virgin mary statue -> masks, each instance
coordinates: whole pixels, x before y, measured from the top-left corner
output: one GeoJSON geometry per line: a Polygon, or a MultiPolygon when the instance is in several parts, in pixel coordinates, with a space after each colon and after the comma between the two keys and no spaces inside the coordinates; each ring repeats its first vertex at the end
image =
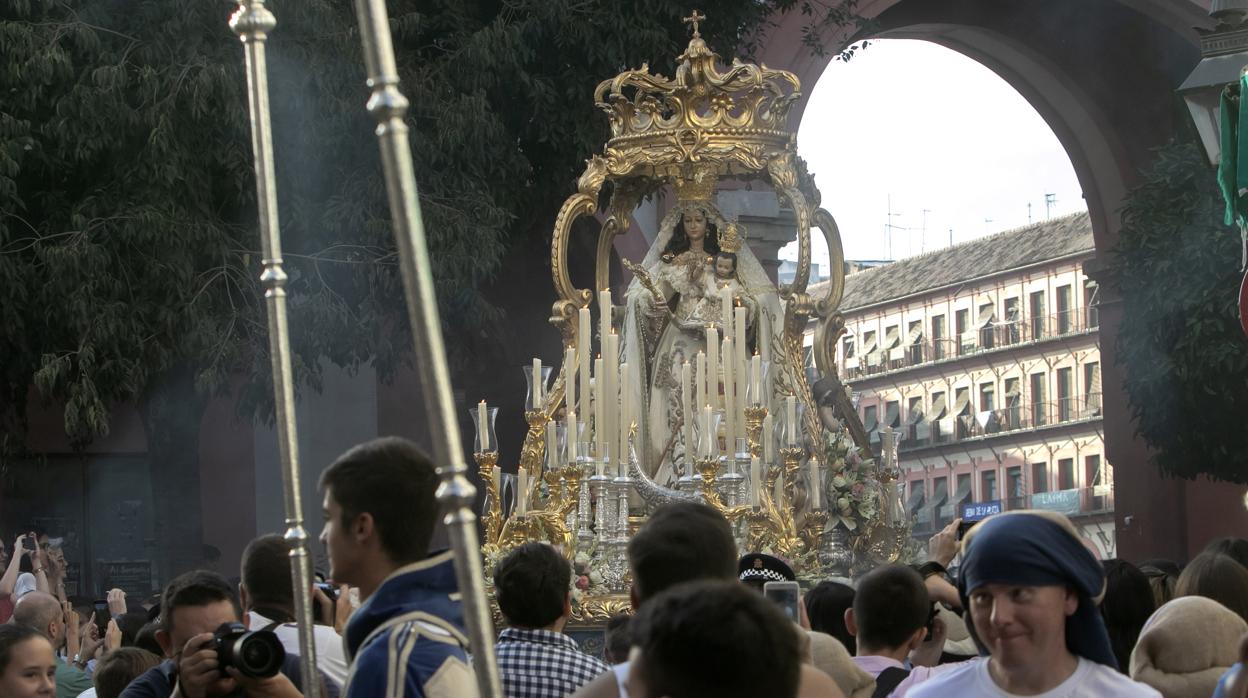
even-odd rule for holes
{"type": "Polygon", "coordinates": [[[678,183],[679,203],[661,221],[659,233],[625,294],[626,308],[623,331],[623,360],[640,369],[640,380],[632,384],[639,417],[635,444],[641,467],[660,484],[670,482],[677,470],[675,464],[686,463],[685,430],[681,428],[686,411],[681,392],[682,365],[688,361],[692,366],[698,353],[706,351],[706,327],[717,326],[722,340],[726,321],[721,317],[719,292],[728,286],[736,302],[748,309],[747,355],[759,349],[762,338],[780,336],[781,316],[777,289],[747,245],[742,244],[734,223],[726,220],[711,201],[709,186],[694,196],[678,183]],[[771,325],[763,331],[762,322],[771,325]]]}

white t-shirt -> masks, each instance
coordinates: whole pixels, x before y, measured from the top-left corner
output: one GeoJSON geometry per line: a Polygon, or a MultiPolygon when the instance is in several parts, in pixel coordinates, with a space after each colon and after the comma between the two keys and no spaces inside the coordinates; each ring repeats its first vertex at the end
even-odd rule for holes
{"type": "MultiPolygon", "coordinates": [[[[329,679],[337,683],[339,688],[345,683],[349,668],[345,656],[343,640],[333,628],[319,624],[313,626],[316,651],[317,668],[329,679]]],[[[273,631],[281,642],[287,653],[298,656],[301,652],[297,624],[289,623],[275,627],[273,631]]],[[[254,631],[262,629],[269,625],[272,621],[253,611],[248,613],[249,629],[254,631]]]]}
{"type": "Polygon", "coordinates": [[[37,590],[37,583],[34,573],[21,573],[18,577],[15,584],[13,597],[15,601],[28,593],[32,592],[37,590]]]}
{"type": "MultiPolygon", "coordinates": [[[[1080,657],[1075,672],[1058,686],[1044,693],[1030,698],[1099,698],[1111,696],[1118,698],[1161,698],[1161,694],[1149,686],[1137,682],[1109,667],[1080,657]]],[[[936,676],[910,689],[907,694],[908,698],[941,698],[947,696],[957,696],[961,698],[1013,698],[1014,694],[1007,693],[997,686],[988,672],[988,657],[967,662],[957,669],[936,676]]]]}

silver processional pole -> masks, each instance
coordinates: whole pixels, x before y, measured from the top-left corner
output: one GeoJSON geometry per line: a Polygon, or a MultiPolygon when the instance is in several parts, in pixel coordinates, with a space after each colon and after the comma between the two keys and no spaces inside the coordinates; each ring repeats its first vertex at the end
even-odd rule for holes
{"type": "Polygon", "coordinates": [[[442,481],[437,493],[454,551],[454,561],[480,694],[485,698],[497,698],[502,695],[495,658],[491,619],[485,593],[475,514],[471,507],[477,492],[467,478],[453,400],[430,263],[416,187],[405,116],[410,103],[398,89],[399,82],[385,0],[355,0],[371,93],[366,109],[378,123],[375,132],[379,140],[392,221],[396,237],[406,301],[420,377],[439,476],[442,481]]]}
{"type": "Polygon", "coordinates": [[[311,597],[312,580],[307,543],[308,537],[303,524],[296,425],[294,415],[293,383],[284,286],[287,279],[282,260],[268,94],[265,40],[277,22],[262,0],[241,0],[229,23],[245,46],[249,107],[261,237],[264,258],[261,281],[265,289],[277,428],[283,479],[286,520],[285,538],[291,548],[290,556],[301,658],[302,694],[307,698],[320,698],[320,682],[317,670],[311,597]]]}

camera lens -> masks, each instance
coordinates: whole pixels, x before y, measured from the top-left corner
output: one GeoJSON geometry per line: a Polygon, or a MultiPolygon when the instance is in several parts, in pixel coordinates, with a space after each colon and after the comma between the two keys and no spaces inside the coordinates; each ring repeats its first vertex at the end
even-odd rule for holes
{"type": "Polygon", "coordinates": [[[274,677],[280,670],[285,660],[285,651],[280,641],[274,633],[269,631],[248,632],[239,624],[226,624],[217,630],[216,642],[219,662],[222,669],[232,666],[245,675],[258,678],[274,677]]]}

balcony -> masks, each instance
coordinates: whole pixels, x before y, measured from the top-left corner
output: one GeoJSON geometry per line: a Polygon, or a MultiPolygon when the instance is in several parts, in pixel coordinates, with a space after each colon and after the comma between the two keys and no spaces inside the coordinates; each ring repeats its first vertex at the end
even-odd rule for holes
{"type": "MultiPolygon", "coordinates": [[[[1000,500],[1004,510],[1037,509],[1053,511],[1064,514],[1072,518],[1108,515],[1114,511],[1114,495],[1112,485],[1099,485],[1098,486],[1070,489],[1016,496],[1000,500]]],[[[914,515],[912,533],[915,537],[927,537],[937,532],[958,515],[956,511],[949,517],[948,506],[933,508],[919,508],[914,515]]]]}
{"type": "Polygon", "coordinates": [[[898,449],[903,452],[939,445],[979,440],[998,435],[1032,430],[1039,427],[1049,427],[1098,420],[1102,414],[1102,394],[1098,392],[1079,397],[1050,402],[1013,404],[1002,409],[940,418],[935,420],[921,418],[901,428],[903,435],[898,449]]]}
{"type": "Polygon", "coordinates": [[[914,343],[899,345],[847,360],[843,373],[846,381],[850,381],[979,354],[1061,337],[1085,333],[1099,328],[1099,311],[1095,308],[1086,308],[1040,317],[1027,317],[1009,321],[993,322],[978,330],[965,333],[959,337],[949,337],[935,340],[927,339],[914,343]]]}

